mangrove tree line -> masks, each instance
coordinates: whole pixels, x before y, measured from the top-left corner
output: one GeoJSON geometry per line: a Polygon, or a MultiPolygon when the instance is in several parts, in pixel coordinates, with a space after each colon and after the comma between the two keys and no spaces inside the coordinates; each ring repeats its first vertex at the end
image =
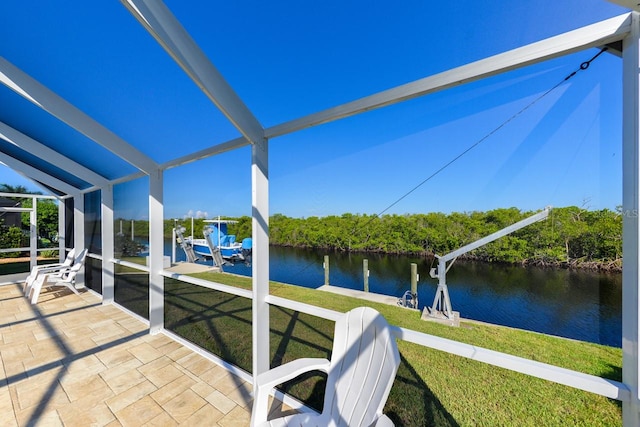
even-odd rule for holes
{"type": "MultiPolygon", "coordinates": [[[[270,242],[274,245],[344,251],[377,253],[430,255],[447,253],[506,227],[535,213],[514,208],[501,208],[483,212],[451,213],[437,213],[376,216],[372,215],[344,214],[339,216],[292,218],[277,214],[270,218],[270,242]]],[[[620,212],[607,209],[594,211],[571,206],[560,208],[554,208],[546,220],[533,224],[467,254],[466,258],[495,262],[591,268],[614,270],[620,269],[622,260],[622,217],[620,212]]]]}

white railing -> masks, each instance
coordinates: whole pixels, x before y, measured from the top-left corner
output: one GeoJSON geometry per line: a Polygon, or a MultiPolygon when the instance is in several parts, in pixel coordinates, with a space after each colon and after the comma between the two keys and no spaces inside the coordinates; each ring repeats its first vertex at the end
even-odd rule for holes
{"type": "Polygon", "coordinates": [[[196,278],[182,274],[176,273],[171,271],[163,270],[161,273],[162,276],[173,279],[192,284],[214,290],[250,299],[252,298],[252,291],[218,283],[196,278]]]}
{"type": "MultiPolygon", "coordinates": [[[[30,247],[24,247],[20,248],[8,248],[0,249],[0,253],[22,252],[26,252],[30,251],[30,247]]],[[[36,252],[55,251],[57,251],[61,250],[57,247],[52,247],[50,248],[40,248],[36,249],[36,252]]]]}
{"type": "MultiPolygon", "coordinates": [[[[623,383],[540,362],[447,339],[404,328],[393,326],[394,331],[397,338],[401,340],[492,365],[556,383],[565,385],[621,401],[629,401],[631,397],[630,389],[623,383]]],[[[275,296],[269,295],[265,301],[272,305],[297,311],[327,320],[336,321],[343,313],[275,296]]],[[[165,270],[161,274],[166,277],[211,289],[251,299],[252,295],[251,291],[170,272],[165,270]]]]}
{"type": "Polygon", "coordinates": [[[0,249],[0,253],[22,252],[26,252],[30,251],[30,247],[25,247],[21,248],[12,248],[0,249]]]}
{"type": "MultiPolygon", "coordinates": [[[[531,360],[431,335],[404,328],[393,326],[395,336],[399,339],[426,347],[496,366],[586,391],[621,401],[630,401],[630,389],[623,383],[531,360]]],[[[286,308],[322,318],[335,321],[342,313],[270,295],[266,300],[269,304],[286,308]]]]}
{"type": "Polygon", "coordinates": [[[131,262],[118,259],[111,259],[110,261],[116,264],[143,271],[145,272],[149,272],[150,270],[148,266],[131,262]]]}
{"type": "MultiPolygon", "coordinates": [[[[393,326],[394,333],[398,339],[426,347],[520,373],[625,402],[631,400],[631,393],[628,387],[623,383],[544,363],[436,336],[404,328],[393,326]]],[[[269,294],[265,299],[268,304],[296,311],[335,322],[343,313],[333,310],[291,300],[269,294]]],[[[233,295],[251,299],[252,291],[169,271],[164,269],[160,275],[168,278],[233,295]]],[[[146,272],[150,271],[147,266],[112,258],[111,262],[146,272]]],[[[92,258],[100,259],[100,255],[90,254],[92,258]]]]}

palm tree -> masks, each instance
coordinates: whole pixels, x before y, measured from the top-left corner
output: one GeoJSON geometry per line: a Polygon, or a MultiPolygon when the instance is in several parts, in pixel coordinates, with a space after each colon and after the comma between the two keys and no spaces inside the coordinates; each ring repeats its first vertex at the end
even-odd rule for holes
{"type": "MultiPolygon", "coordinates": [[[[14,185],[3,183],[0,186],[0,192],[8,193],[23,194],[42,194],[42,192],[36,191],[29,191],[25,186],[21,185],[14,185]]],[[[17,198],[13,197],[9,197],[10,199],[17,200],[17,198]]]]}
{"type": "Polygon", "coordinates": [[[10,184],[9,184],[4,183],[0,184],[0,192],[12,193],[25,194],[32,194],[41,195],[42,193],[43,192],[37,191],[31,191],[27,189],[24,185],[16,185],[14,186],[10,184]]]}

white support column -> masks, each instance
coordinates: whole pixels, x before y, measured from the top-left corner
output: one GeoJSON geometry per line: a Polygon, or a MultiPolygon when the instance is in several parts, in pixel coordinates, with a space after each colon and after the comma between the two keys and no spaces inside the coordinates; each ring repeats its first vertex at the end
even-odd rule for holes
{"type": "MultiPolygon", "coordinates": [[[[76,254],[78,254],[85,249],[85,226],[84,203],[84,197],[83,193],[78,195],[74,196],[74,245],[76,254]]],[[[84,269],[81,269],[76,275],[76,285],[84,286],[84,269]]]]}
{"type": "Polygon", "coordinates": [[[37,216],[37,197],[32,197],[32,209],[30,213],[30,264],[31,268],[37,265],[37,249],[38,239],[37,216]]]}
{"type": "Polygon", "coordinates": [[[149,175],[149,219],[149,290],[149,311],[150,333],[155,334],[160,332],[164,327],[164,278],[161,274],[163,266],[163,172],[159,169],[149,175]]]}
{"type": "Polygon", "coordinates": [[[270,361],[269,335],[269,306],[265,299],[269,293],[269,237],[268,233],[269,211],[268,150],[268,140],[264,139],[260,142],[252,145],[252,237],[253,241],[252,256],[252,280],[253,284],[252,323],[253,347],[252,370],[254,382],[257,375],[268,370],[270,361]]]}
{"type": "Polygon", "coordinates": [[[65,214],[65,199],[58,199],[58,238],[59,256],[59,260],[61,264],[66,257],[66,250],[65,252],[66,244],[66,229],[65,225],[66,221],[65,214]]]}
{"type": "Polygon", "coordinates": [[[623,425],[628,427],[640,425],[639,388],[640,384],[639,375],[640,371],[638,350],[640,301],[639,296],[640,271],[639,267],[640,243],[640,160],[638,152],[640,145],[640,26],[638,13],[633,13],[631,33],[623,40],[623,198],[623,252],[624,256],[622,286],[622,317],[623,381],[631,390],[631,400],[623,403],[623,425]]]}
{"type": "Polygon", "coordinates": [[[102,252],[102,304],[111,304],[114,300],[114,285],[115,269],[112,260],[114,256],[114,227],[113,188],[112,184],[101,188],[101,230],[102,252]]]}

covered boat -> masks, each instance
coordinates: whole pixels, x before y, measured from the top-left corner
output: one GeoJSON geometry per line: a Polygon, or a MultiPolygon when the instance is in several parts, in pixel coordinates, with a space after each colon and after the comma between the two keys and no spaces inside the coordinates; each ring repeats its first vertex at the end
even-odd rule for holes
{"type": "Polygon", "coordinates": [[[219,251],[223,259],[233,261],[241,261],[250,262],[252,247],[252,238],[246,238],[239,242],[236,241],[236,236],[228,233],[228,224],[234,224],[238,221],[218,218],[214,220],[205,220],[209,225],[204,228],[204,239],[193,239],[191,242],[194,252],[200,256],[211,258],[213,257],[213,252],[219,251]]]}

